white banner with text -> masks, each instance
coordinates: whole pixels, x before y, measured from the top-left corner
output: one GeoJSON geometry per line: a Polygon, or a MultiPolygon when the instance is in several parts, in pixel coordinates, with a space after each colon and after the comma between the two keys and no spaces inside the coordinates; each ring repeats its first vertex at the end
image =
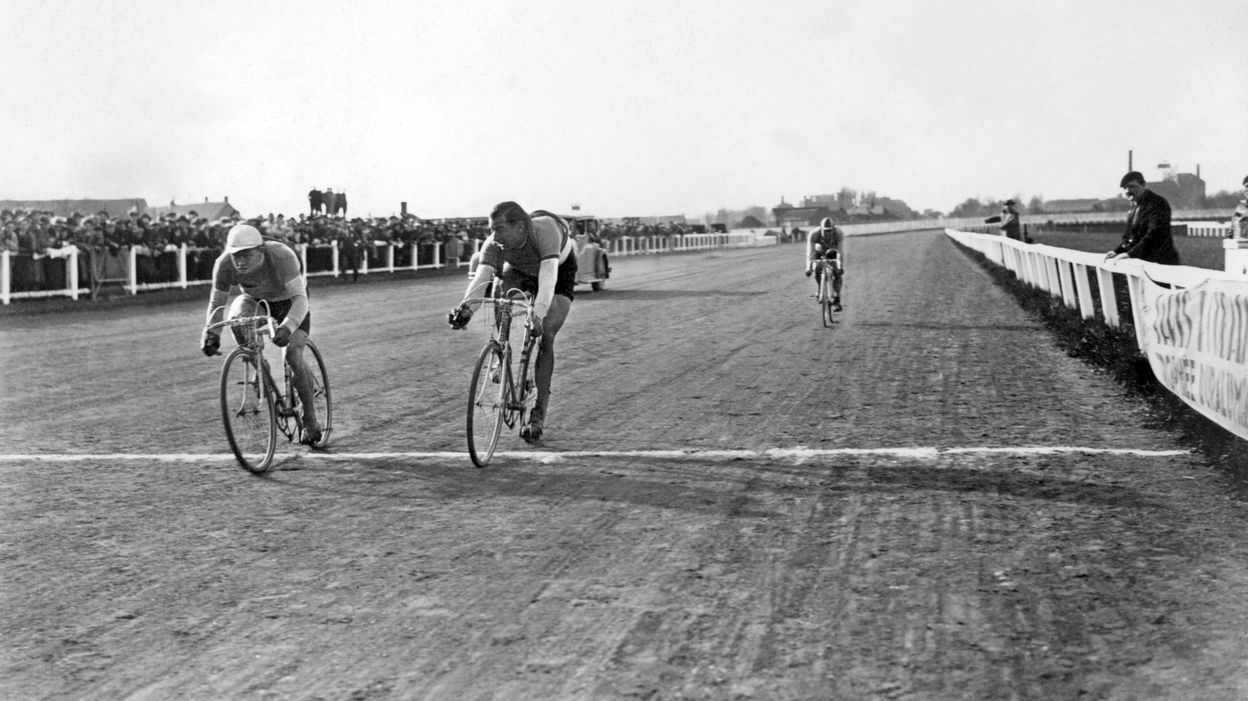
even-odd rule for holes
{"type": "Polygon", "coordinates": [[[1211,280],[1190,288],[1178,289],[1154,284],[1146,280],[1141,283],[1135,318],[1138,341],[1159,381],[1196,410],[1238,436],[1248,439],[1248,287],[1241,283],[1222,280],[1211,280]]]}

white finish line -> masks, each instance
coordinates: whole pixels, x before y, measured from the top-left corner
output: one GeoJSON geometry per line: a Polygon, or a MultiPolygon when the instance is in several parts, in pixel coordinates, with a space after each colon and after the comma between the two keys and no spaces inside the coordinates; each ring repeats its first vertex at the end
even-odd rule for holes
{"type": "MultiPolygon", "coordinates": [[[[495,454],[496,458],[534,461],[548,463],[571,459],[586,458],[734,459],[790,460],[801,462],[823,458],[857,456],[875,456],[928,460],[950,455],[1110,455],[1144,457],[1173,457],[1193,454],[1192,450],[1158,450],[1053,446],[1021,446],[1017,447],[959,447],[865,448],[814,449],[802,447],[755,450],[741,449],[631,450],[609,451],[501,451],[495,454]]],[[[234,461],[231,453],[183,454],[112,453],[108,454],[0,454],[0,462],[96,462],[119,461],[196,462],[234,461]]],[[[440,451],[335,453],[324,451],[276,454],[274,459],[289,460],[345,461],[391,459],[467,459],[467,452],[440,451]]]]}

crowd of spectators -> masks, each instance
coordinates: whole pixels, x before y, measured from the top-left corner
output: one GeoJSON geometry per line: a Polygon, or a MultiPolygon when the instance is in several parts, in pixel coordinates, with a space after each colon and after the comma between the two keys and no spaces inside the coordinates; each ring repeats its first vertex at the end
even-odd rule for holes
{"type": "MultiPolygon", "coordinates": [[[[193,280],[207,279],[231,226],[242,221],[258,227],[266,237],[295,245],[309,244],[309,267],[314,269],[311,256],[328,259],[330,244],[368,257],[369,268],[385,262],[385,248],[397,243],[395,266],[409,266],[412,244],[443,244],[443,260],[467,256],[489,233],[486,217],[426,220],[409,215],[365,218],[312,213],[289,217],[282,214],[245,218],[236,216],[211,220],[196,213],[152,215],[132,209],[126,216],[112,216],[105,212],[59,216],[51,212],[26,209],[0,210],[0,246],[11,253],[11,291],[63,289],[66,285],[66,260],[75,249],[79,257],[79,286],[94,293],[105,283],[127,281],[130,249],[136,253],[136,279],[141,283],[170,283],[179,280],[179,250],[187,246],[187,278],[193,280]],[[447,254],[452,241],[458,248],[447,254]]],[[[593,238],[604,246],[621,237],[665,237],[706,232],[705,226],[677,223],[649,223],[629,220],[605,222],[593,238]]]]}
{"type": "MultiPolygon", "coordinates": [[[[327,250],[335,242],[344,249],[349,244],[371,257],[370,265],[380,258],[389,244],[403,244],[403,256],[410,256],[410,244],[433,244],[483,239],[488,232],[485,219],[422,220],[412,216],[399,217],[351,218],[323,215],[231,217],[210,220],[195,213],[153,216],[132,210],[127,216],[115,217],[105,212],[59,216],[43,210],[0,210],[0,245],[11,254],[11,291],[65,288],[65,261],[72,250],[78,251],[80,286],[95,291],[102,282],[126,280],[130,249],[136,251],[136,276],[141,283],[175,282],[178,278],[178,251],[187,246],[187,279],[206,279],[231,227],[242,221],[256,226],[268,237],[295,245],[303,243],[327,250]]],[[[396,266],[410,263],[410,259],[396,261],[396,266]]]]}

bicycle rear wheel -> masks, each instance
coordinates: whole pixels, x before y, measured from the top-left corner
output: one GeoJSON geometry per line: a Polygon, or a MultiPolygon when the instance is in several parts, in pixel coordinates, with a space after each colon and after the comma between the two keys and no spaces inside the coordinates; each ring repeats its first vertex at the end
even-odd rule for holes
{"type": "Polygon", "coordinates": [[[277,419],[274,397],[262,378],[259,363],[250,350],[240,347],[232,351],[223,363],[220,379],[220,401],[225,432],[231,448],[241,467],[255,474],[263,474],[272,469],[277,433],[277,419]]]}
{"type": "Polygon", "coordinates": [[[483,349],[474,368],[470,388],[467,415],[467,442],[471,460],[478,467],[486,466],[494,454],[504,422],[507,398],[511,395],[511,379],[503,348],[495,342],[490,342],[483,349]]]}
{"type": "MultiPolygon", "coordinates": [[[[320,351],[312,341],[307,340],[305,346],[311,354],[313,362],[308,363],[312,373],[313,396],[313,410],[321,428],[321,439],[310,446],[317,449],[324,448],[328,445],[332,428],[332,399],[326,366],[320,351]]],[[[307,411],[295,386],[292,370],[286,365],[286,385],[291,403],[300,418],[301,426],[307,411]]]]}
{"type": "Polygon", "coordinates": [[[538,345],[538,339],[530,337],[525,339],[524,351],[515,367],[514,380],[518,385],[514,394],[519,400],[514,408],[519,410],[518,422],[522,425],[526,424],[530,419],[531,412],[536,402],[535,375],[535,366],[536,356],[540,349],[538,345]]]}

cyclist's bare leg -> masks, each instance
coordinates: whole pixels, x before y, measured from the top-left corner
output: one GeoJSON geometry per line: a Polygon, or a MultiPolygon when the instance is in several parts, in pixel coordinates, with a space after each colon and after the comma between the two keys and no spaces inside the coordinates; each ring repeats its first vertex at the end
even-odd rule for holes
{"type": "MultiPolygon", "coordinates": [[[[231,319],[247,316],[253,316],[256,312],[258,304],[256,299],[244,294],[245,295],[239,295],[232,300],[226,312],[225,319],[231,319]]],[[[246,336],[246,332],[243,328],[236,326],[231,328],[236,341],[240,345],[245,345],[249,340],[246,336]]]]}
{"type": "Polygon", "coordinates": [[[296,329],[291,335],[290,341],[284,352],[285,363],[291,368],[294,380],[295,388],[299,395],[302,405],[305,409],[303,418],[304,428],[311,433],[318,433],[322,430],[314,411],[309,410],[315,406],[315,393],[312,370],[307,362],[304,352],[308,338],[307,333],[302,329],[296,329]]]}
{"type": "Polygon", "coordinates": [[[570,310],[571,300],[563,295],[555,294],[543,322],[543,333],[537,353],[535,364],[535,382],[537,395],[530,422],[540,430],[544,425],[544,420],[550,392],[550,386],[555,364],[555,338],[565,321],[570,310]]]}
{"type": "Polygon", "coordinates": [[[843,279],[843,271],[838,260],[833,278],[834,303],[838,306],[841,306],[841,294],[843,279]]]}

